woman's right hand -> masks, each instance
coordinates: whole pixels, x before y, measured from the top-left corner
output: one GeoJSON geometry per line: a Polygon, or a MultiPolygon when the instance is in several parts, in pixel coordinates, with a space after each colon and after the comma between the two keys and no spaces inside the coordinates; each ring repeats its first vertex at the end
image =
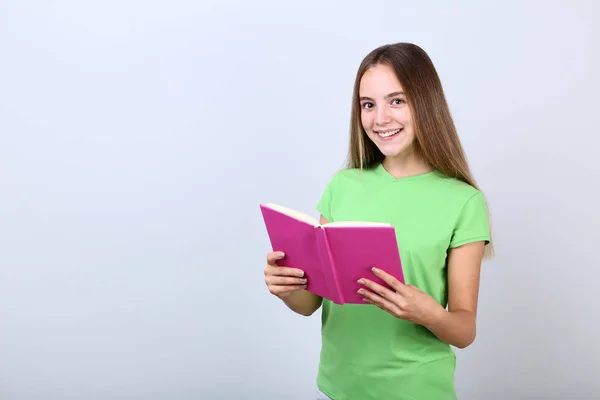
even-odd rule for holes
{"type": "Polygon", "coordinates": [[[306,279],[302,270],[295,268],[284,266],[280,266],[276,264],[277,260],[283,259],[284,253],[274,251],[267,254],[267,265],[264,270],[265,278],[265,282],[270,292],[275,295],[283,299],[294,292],[306,289],[306,279]]]}

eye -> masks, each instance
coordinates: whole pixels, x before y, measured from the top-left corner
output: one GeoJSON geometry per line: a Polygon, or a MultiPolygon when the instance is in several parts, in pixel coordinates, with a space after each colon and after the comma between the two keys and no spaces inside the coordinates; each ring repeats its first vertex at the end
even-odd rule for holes
{"type": "Polygon", "coordinates": [[[403,99],[395,99],[394,98],[393,103],[397,105],[405,103],[405,100],[403,99]]]}
{"type": "Polygon", "coordinates": [[[372,107],[373,105],[372,103],[366,102],[367,103],[363,103],[362,107],[368,109],[372,107]]]}

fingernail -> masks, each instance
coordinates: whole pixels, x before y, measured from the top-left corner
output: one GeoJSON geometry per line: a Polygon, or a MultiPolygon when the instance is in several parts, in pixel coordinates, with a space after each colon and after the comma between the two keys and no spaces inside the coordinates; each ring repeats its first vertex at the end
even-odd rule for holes
{"type": "Polygon", "coordinates": [[[372,270],[375,274],[379,274],[380,272],[380,270],[376,268],[372,268],[372,270]]]}
{"type": "Polygon", "coordinates": [[[359,289],[357,292],[358,294],[363,295],[365,294],[363,289],[359,289]]]}
{"type": "Polygon", "coordinates": [[[281,252],[279,252],[278,255],[280,259],[284,257],[285,257],[285,253],[281,252]]]}
{"type": "Polygon", "coordinates": [[[365,284],[365,281],[362,279],[360,279],[356,282],[362,285],[363,284],[365,284]]]}
{"type": "Polygon", "coordinates": [[[304,277],[304,273],[305,272],[301,271],[299,272],[298,273],[299,278],[300,277],[304,277]]]}
{"type": "Polygon", "coordinates": [[[306,283],[307,281],[307,279],[302,279],[301,281],[302,283],[306,283]]]}

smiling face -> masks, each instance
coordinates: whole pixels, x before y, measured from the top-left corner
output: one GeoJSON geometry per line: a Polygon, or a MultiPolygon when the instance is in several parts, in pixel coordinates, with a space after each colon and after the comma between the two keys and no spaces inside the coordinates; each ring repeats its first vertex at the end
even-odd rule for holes
{"type": "Polygon", "coordinates": [[[369,138],[386,157],[395,158],[411,153],[413,149],[414,133],[411,111],[401,85],[392,68],[384,64],[377,64],[366,71],[360,81],[359,96],[361,111],[361,123],[369,138]]]}

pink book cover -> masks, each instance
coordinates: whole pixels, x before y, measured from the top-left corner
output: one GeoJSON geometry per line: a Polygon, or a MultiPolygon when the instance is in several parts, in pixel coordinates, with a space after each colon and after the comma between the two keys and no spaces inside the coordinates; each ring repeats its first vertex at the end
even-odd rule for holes
{"type": "Polygon", "coordinates": [[[376,267],[388,272],[404,284],[404,278],[394,228],[386,225],[372,226],[368,225],[348,226],[327,224],[322,227],[311,217],[293,217],[261,203],[260,207],[273,251],[283,251],[287,256],[276,264],[302,269],[307,279],[307,290],[337,303],[366,304],[356,290],[362,287],[357,281],[361,278],[368,278],[387,287],[385,282],[372,273],[371,267],[376,267]]]}
{"type": "Polygon", "coordinates": [[[260,206],[273,251],[281,251],[285,253],[285,257],[277,262],[277,265],[302,269],[307,279],[307,290],[320,296],[334,301],[338,301],[336,286],[329,263],[327,250],[323,248],[325,238],[317,232],[323,230],[317,225],[299,220],[264,205],[260,206]]]}
{"type": "Polygon", "coordinates": [[[394,226],[332,226],[325,227],[326,235],[337,280],[341,298],[343,303],[358,304],[364,304],[363,297],[356,292],[363,286],[356,282],[361,278],[366,278],[387,287],[389,286],[372,272],[372,267],[378,268],[397,278],[401,283],[405,282],[394,226]]]}

